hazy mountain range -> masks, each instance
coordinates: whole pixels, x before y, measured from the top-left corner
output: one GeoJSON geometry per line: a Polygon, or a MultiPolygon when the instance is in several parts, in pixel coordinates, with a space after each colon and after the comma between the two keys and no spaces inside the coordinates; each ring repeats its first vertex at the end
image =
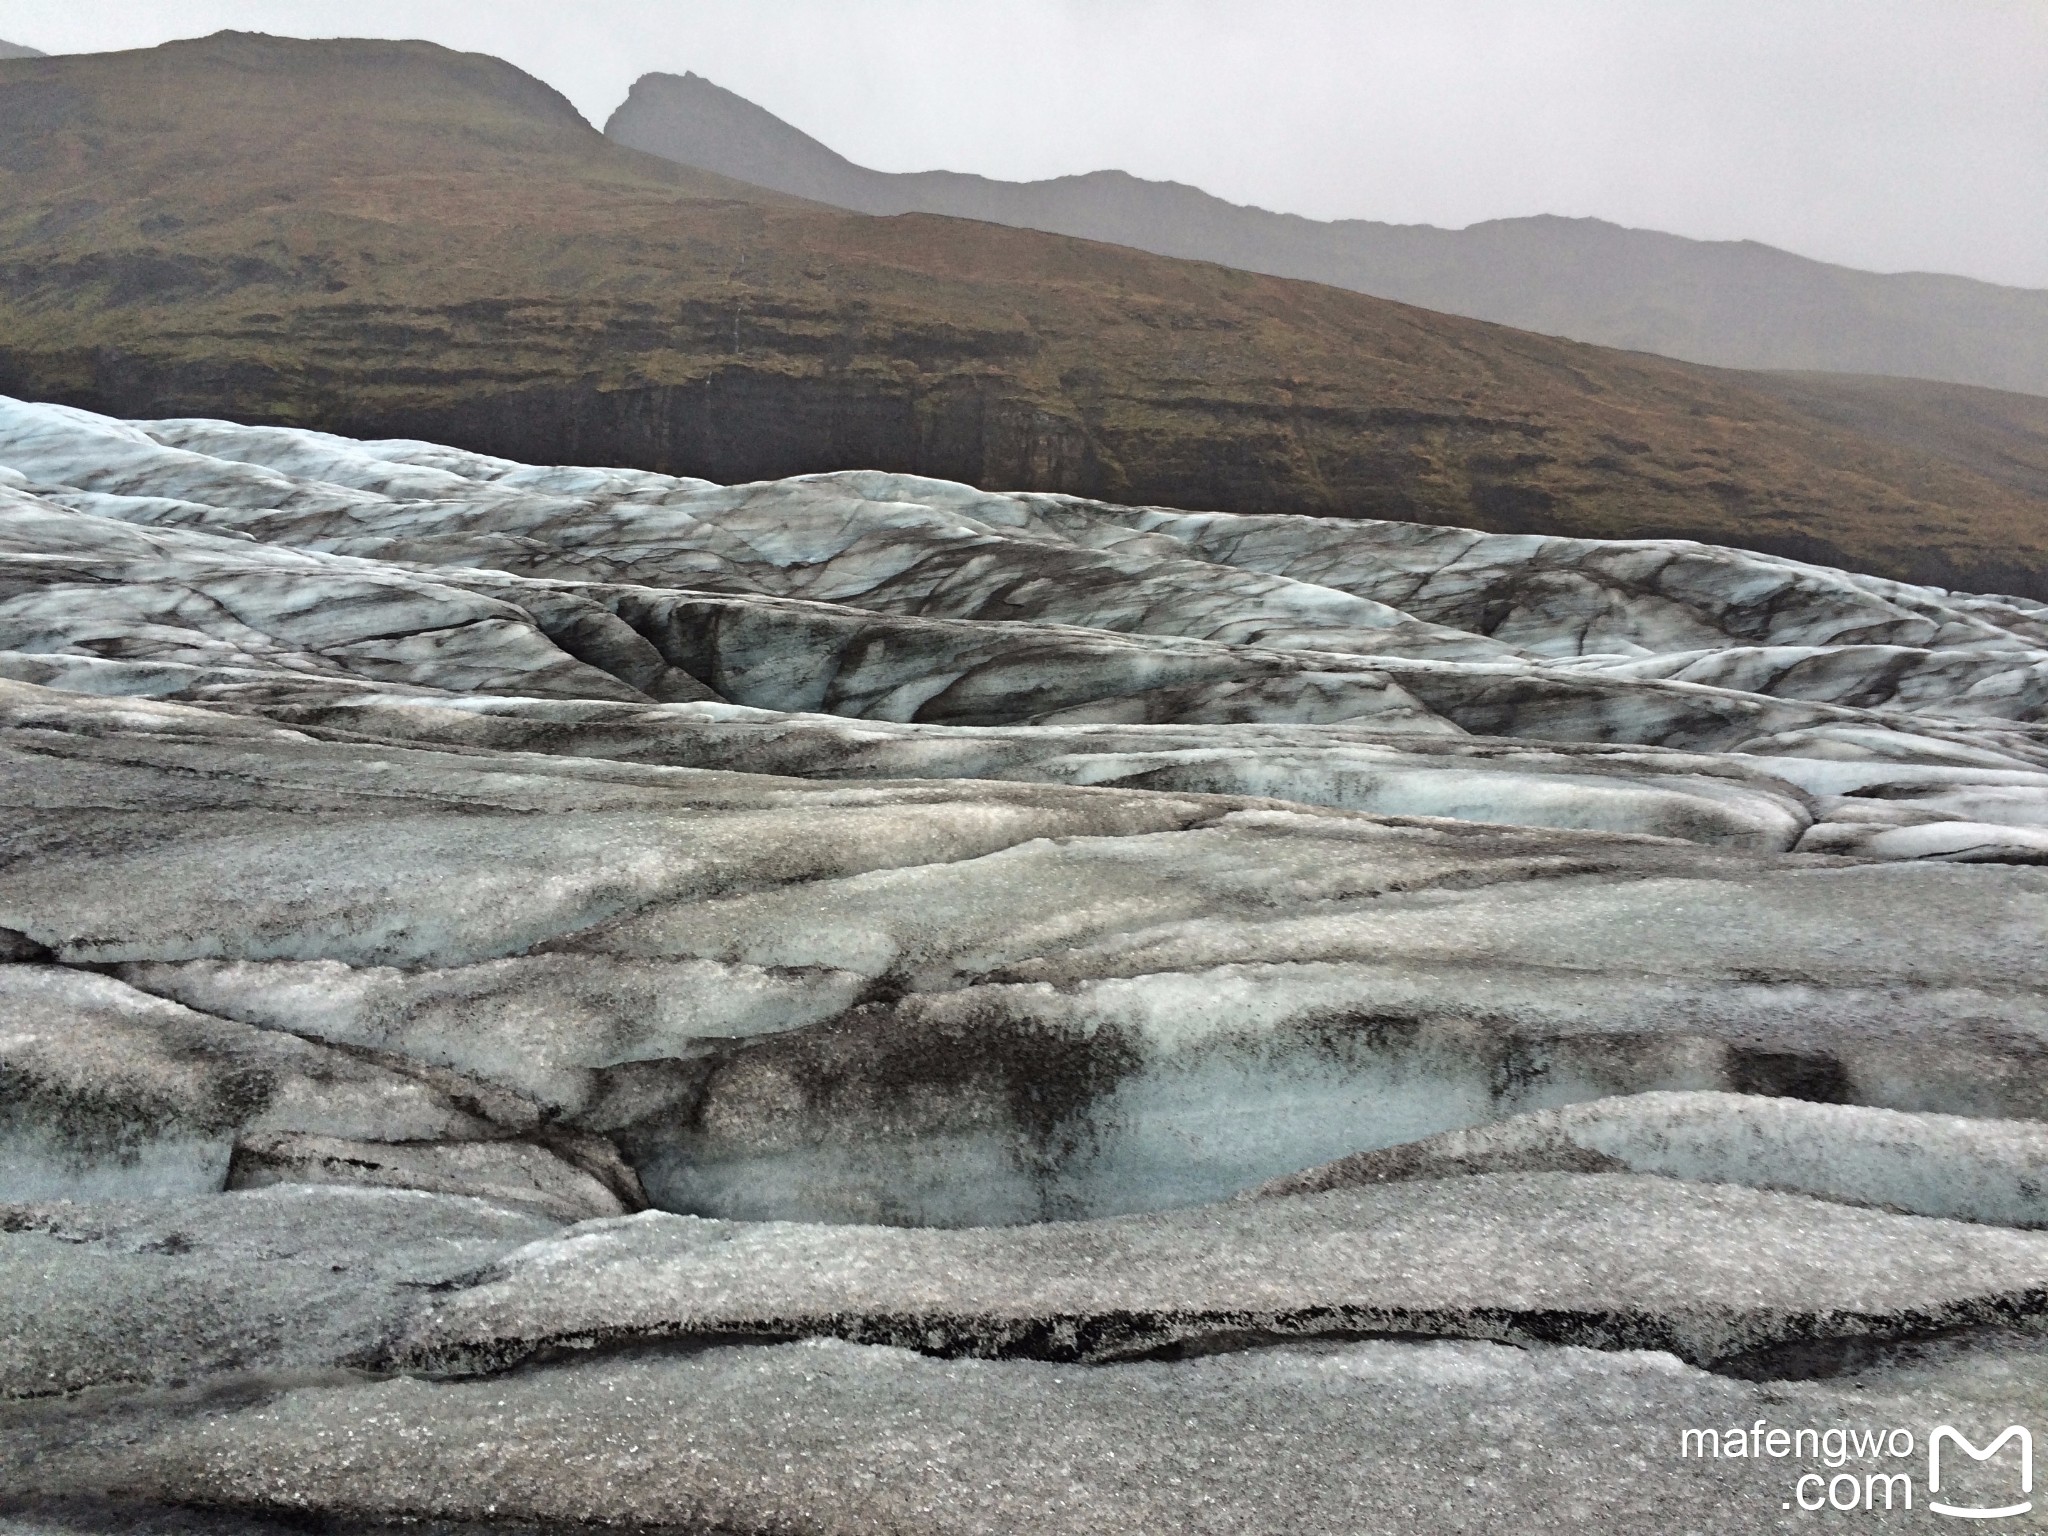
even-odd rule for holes
{"type": "Polygon", "coordinates": [[[2048,399],[1945,385],[1735,373],[1533,334],[1347,291],[982,221],[850,213],[631,150],[591,128],[557,92],[502,61],[419,43],[294,40],[227,34],[154,49],[0,62],[0,392],[137,416],[201,415],[382,437],[428,438],[533,462],[627,465],[733,482],[840,469],[901,470],[975,484],[1230,512],[1290,512],[1597,537],[1691,537],[1968,589],[2048,595],[2048,399]]]}
{"type": "Polygon", "coordinates": [[[694,74],[649,74],[638,81],[605,130],[621,143],[776,190],[871,214],[936,213],[1050,231],[1261,272],[1322,282],[1416,305],[1594,343],[1744,369],[1818,370],[1913,377],[2048,394],[2048,291],[2013,288],[1938,273],[1876,274],[1803,258],[1753,241],[1708,242],[1588,220],[1547,216],[1486,221],[1461,230],[1356,220],[1324,222],[1229,203],[1196,188],[1108,171],[1019,184],[945,170],[896,175],[860,167],[762,108],[694,74]]]}
{"type": "Polygon", "coordinates": [[[0,40],[0,58],[25,58],[46,56],[40,50],[0,40]]]}

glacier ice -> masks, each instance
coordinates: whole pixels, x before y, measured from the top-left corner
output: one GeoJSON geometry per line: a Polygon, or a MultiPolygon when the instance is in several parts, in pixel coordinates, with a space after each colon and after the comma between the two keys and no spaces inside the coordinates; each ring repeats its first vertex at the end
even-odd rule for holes
{"type": "Polygon", "coordinates": [[[1786,1501],[1747,1466],[1667,1455],[1678,1429],[1775,1415],[2024,1415],[2047,1401],[2048,608],[1698,545],[1135,508],[856,470],[745,486],[217,421],[130,421],[0,399],[0,1396],[0,1507],[139,1528],[195,1503],[222,1520],[699,1523],[839,1529],[1637,1529],[1772,1530],[1786,1501]]]}
{"type": "Polygon", "coordinates": [[[1131,1358],[1226,1338],[1424,1334],[1666,1350],[1703,1365],[1774,1349],[2014,1321],[2048,1280],[2048,1235],[1861,1211],[1800,1197],[1618,1173],[1518,1172],[1370,1184],[1144,1216],[961,1231],[709,1220],[656,1213],[582,1224],[508,1254],[474,1282],[430,1300],[395,1347],[401,1360],[446,1373],[498,1369],[539,1354],[674,1337],[831,1335],[940,1353],[1076,1360],[1131,1358]]]}
{"type": "Polygon", "coordinates": [[[1532,1113],[1357,1155],[1275,1180],[1254,1192],[1266,1197],[1392,1180],[1423,1179],[1512,1170],[1622,1171],[1791,1191],[1904,1212],[2029,1228],[2048,1227],[2048,1126],[2037,1120],[1999,1120],[1814,1103],[1794,1098],[1706,1092],[1616,1095],[1532,1113]]]}
{"type": "Polygon", "coordinates": [[[199,1375],[337,1368],[369,1356],[401,1326],[419,1290],[478,1270],[488,1261],[559,1228],[556,1222],[480,1200],[417,1191],[285,1186],[232,1195],[9,1206],[0,1233],[0,1399],[44,1396],[117,1383],[171,1383],[199,1375]]]}
{"type": "MultiPolygon", "coordinates": [[[[44,1487],[97,1491],[117,1459],[130,1497],[205,1508],[212,1519],[325,1516],[378,1524],[403,1520],[516,1530],[595,1522],[628,1529],[671,1526],[680,1511],[712,1528],[909,1532],[977,1536],[1026,1529],[1061,1536],[1130,1536],[1161,1531],[1298,1532],[1305,1536],[1441,1536],[1488,1528],[1537,1533],[1685,1531],[1720,1536],[1812,1529],[1812,1515],[1785,1511],[1798,1475],[1826,1464],[1679,1455],[1682,1428],[1877,1431],[1947,1422],[2002,1425],[2034,1412],[2048,1390],[2048,1360],[2038,1342],[2015,1341],[1995,1373],[1980,1354],[1921,1374],[1874,1372],[1840,1382],[1744,1382],[1689,1369],[1665,1354],[1380,1341],[1107,1366],[929,1359],[906,1351],[825,1341],[587,1360],[497,1380],[434,1383],[413,1378],[283,1390],[261,1403],[183,1418],[72,1418],[31,1435],[44,1487]]],[[[1856,1513],[1873,1530],[1907,1530],[1926,1514],[1856,1513]]],[[[1858,1462],[1858,1475],[1902,1464],[1858,1462]]]]}

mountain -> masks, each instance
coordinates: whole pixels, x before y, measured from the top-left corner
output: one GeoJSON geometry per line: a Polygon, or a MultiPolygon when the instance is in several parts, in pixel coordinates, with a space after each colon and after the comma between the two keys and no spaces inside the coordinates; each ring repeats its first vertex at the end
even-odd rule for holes
{"type": "Polygon", "coordinates": [[[1739,375],[1520,332],[1321,286],[995,224],[921,215],[880,219],[829,208],[631,150],[595,132],[556,92],[500,61],[417,43],[313,42],[227,34],[148,50],[4,62],[0,77],[0,391],[133,415],[207,415],[378,436],[426,437],[531,461],[632,465],[732,482],[846,468],[908,471],[974,483],[1233,512],[1297,512],[1588,536],[1694,537],[1945,585],[2048,595],[2048,498],[1925,448],[1890,443],[1739,375]]]}
{"type": "Polygon", "coordinates": [[[1102,240],[1163,254],[1328,283],[1416,305],[1594,343],[1733,368],[1815,370],[1918,377],[2048,395],[2048,293],[1935,274],[1880,275],[1803,258],[1759,243],[1699,241],[1582,218],[1535,217],[1488,221],[1460,230],[1355,220],[1323,222],[1232,204],[1192,187],[1107,171],[1022,184],[944,171],[896,174],[864,169],[747,100],[696,75],[649,74],[638,81],[605,130],[620,143],[771,188],[871,214],[939,213],[1102,240]]]}
{"type": "Polygon", "coordinates": [[[46,57],[41,51],[29,47],[0,40],[0,59],[46,57]]]}

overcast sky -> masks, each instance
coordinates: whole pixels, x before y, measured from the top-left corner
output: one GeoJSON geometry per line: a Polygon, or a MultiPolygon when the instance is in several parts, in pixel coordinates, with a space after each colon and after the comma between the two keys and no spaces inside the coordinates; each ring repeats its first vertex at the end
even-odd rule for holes
{"type": "Polygon", "coordinates": [[[750,98],[862,163],[889,170],[945,168],[1027,179],[1107,167],[1192,183],[1233,200],[1309,215],[1457,225],[1539,212],[1590,216],[1705,238],[1754,238],[1817,257],[1880,270],[1938,270],[2048,288],[2048,0],[959,0],[132,0],[0,0],[0,37],[56,52],[144,46],[227,27],[308,36],[422,37],[507,58],[554,84],[599,126],[641,72],[693,70],[750,98]]]}

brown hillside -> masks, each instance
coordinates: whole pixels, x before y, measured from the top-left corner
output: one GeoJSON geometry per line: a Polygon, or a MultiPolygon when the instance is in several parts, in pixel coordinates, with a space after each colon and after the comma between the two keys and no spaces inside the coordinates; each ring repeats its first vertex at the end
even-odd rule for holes
{"type": "Polygon", "coordinates": [[[2048,396],[1919,379],[1835,373],[1786,372],[1741,374],[1741,383],[1796,405],[1807,414],[1897,444],[1954,461],[1988,478],[2048,499],[2048,396]]]}
{"type": "Polygon", "coordinates": [[[423,435],[530,459],[635,464],[729,480],[862,465],[1178,506],[1376,516],[1598,535],[1684,535],[1825,559],[1893,575],[2048,596],[2048,499],[1941,455],[1890,444],[1726,373],[1537,336],[1322,287],[1006,227],[917,215],[881,219],[822,209],[612,145],[546,87],[501,62],[421,44],[301,42],[226,34],[145,51],[0,63],[0,389],[126,414],[213,414],[375,435],[423,435]]]}

